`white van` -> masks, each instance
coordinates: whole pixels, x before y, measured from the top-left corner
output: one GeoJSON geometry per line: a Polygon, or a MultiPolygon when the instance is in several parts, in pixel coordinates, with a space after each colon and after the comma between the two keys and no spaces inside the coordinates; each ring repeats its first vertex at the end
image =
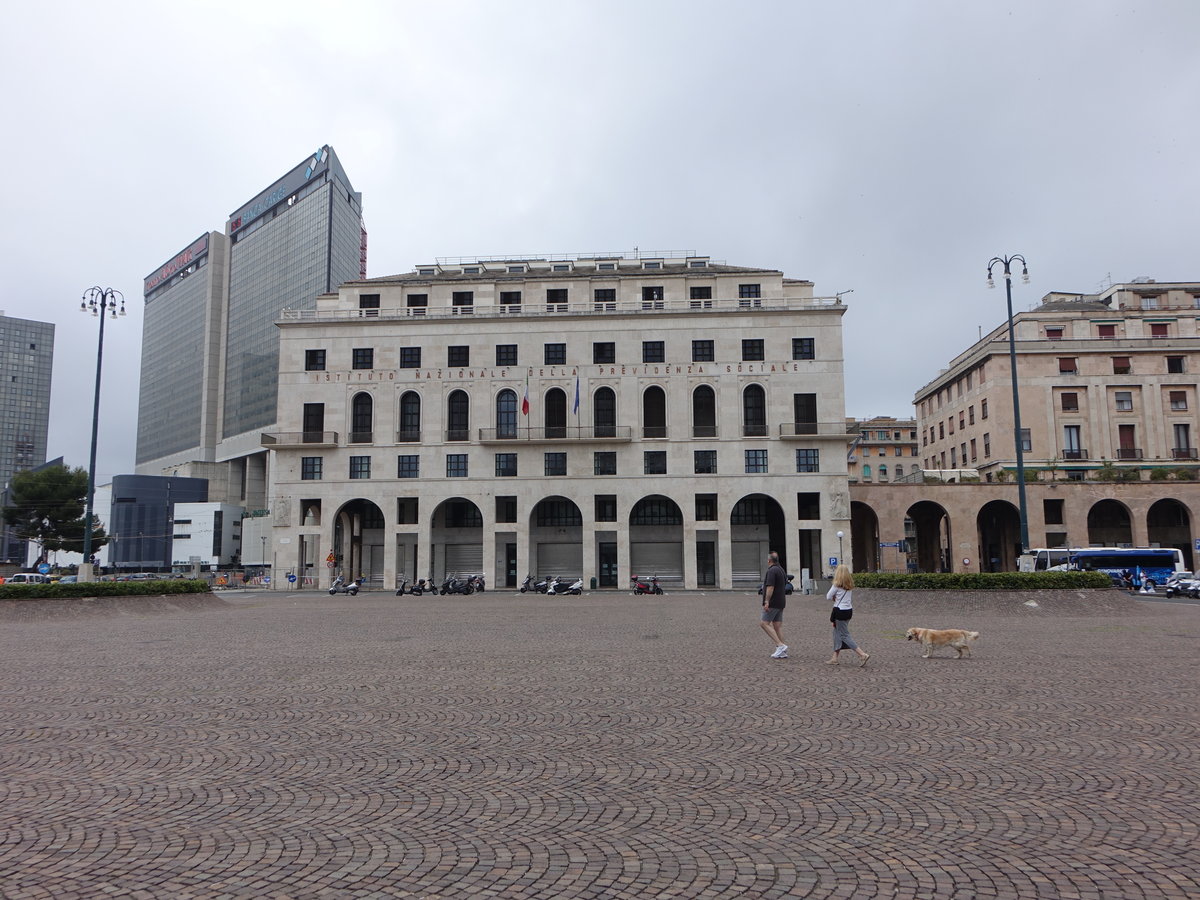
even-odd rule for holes
{"type": "Polygon", "coordinates": [[[17,573],[4,579],[6,584],[43,584],[48,582],[47,576],[37,573],[17,573]]]}

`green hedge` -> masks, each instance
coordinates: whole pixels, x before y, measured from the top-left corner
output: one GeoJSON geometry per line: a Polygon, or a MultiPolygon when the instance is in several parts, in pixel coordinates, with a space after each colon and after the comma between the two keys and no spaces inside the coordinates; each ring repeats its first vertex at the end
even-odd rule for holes
{"type": "Polygon", "coordinates": [[[205,580],[174,579],[115,582],[107,581],[86,583],[24,584],[0,584],[0,599],[32,600],[49,598],[58,599],[77,597],[95,597],[206,593],[212,589],[205,580]]]}
{"type": "Polygon", "coordinates": [[[1020,572],[990,573],[924,573],[909,574],[891,573],[854,573],[856,587],[896,590],[1047,590],[1111,588],[1114,584],[1107,574],[1097,572],[1055,571],[1030,573],[1020,572]]]}

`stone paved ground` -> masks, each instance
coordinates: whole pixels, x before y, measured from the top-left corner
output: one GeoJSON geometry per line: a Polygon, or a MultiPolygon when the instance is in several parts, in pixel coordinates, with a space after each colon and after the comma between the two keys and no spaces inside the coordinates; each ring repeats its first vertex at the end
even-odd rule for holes
{"type": "Polygon", "coordinates": [[[189,897],[975,897],[1195,897],[1200,891],[1200,751],[1196,678],[1200,606],[1151,603],[1111,594],[1093,610],[1077,597],[1034,607],[930,597],[896,599],[863,591],[852,630],[872,656],[869,666],[825,667],[829,627],[824,599],[792,597],[786,624],[792,658],[777,663],[756,623],[757,599],[745,594],[553,598],[492,592],[467,598],[245,594],[205,600],[42,607],[0,604],[0,895],[6,898],[189,897]],[[959,625],[983,631],[974,659],[922,658],[902,634],[909,625],[959,625]]]}

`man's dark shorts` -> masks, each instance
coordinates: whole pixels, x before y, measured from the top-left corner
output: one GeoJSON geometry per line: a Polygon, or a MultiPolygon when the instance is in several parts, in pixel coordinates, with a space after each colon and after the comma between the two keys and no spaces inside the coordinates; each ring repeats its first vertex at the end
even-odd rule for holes
{"type": "Polygon", "coordinates": [[[784,609],[780,608],[768,607],[762,610],[761,620],[764,622],[781,622],[783,618],[784,609]]]}

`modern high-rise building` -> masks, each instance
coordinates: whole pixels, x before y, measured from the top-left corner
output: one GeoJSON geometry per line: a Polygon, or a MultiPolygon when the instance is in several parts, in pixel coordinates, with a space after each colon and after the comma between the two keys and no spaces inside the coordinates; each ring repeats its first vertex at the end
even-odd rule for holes
{"type": "Polygon", "coordinates": [[[261,448],[259,434],[276,423],[279,337],[275,322],[283,310],[314,310],[317,295],[336,290],[341,283],[365,277],[366,238],[361,216],[361,195],[353,189],[332,147],[324,146],[234,212],[223,231],[204,234],[144,280],[145,309],[136,472],[140,474],[175,474],[209,478],[211,498],[257,508],[265,505],[267,455],[261,448]]]}
{"type": "MultiPolygon", "coordinates": [[[[0,485],[7,485],[14,474],[37,467],[46,462],[48,425],[55,330],[54,324],[6,316],[0,313],[0,439],[0,485]]],[[[0,554],[6,562],[22,562],[24,542],[16,540],[5,527],[1,540],[0,554]]]]}

